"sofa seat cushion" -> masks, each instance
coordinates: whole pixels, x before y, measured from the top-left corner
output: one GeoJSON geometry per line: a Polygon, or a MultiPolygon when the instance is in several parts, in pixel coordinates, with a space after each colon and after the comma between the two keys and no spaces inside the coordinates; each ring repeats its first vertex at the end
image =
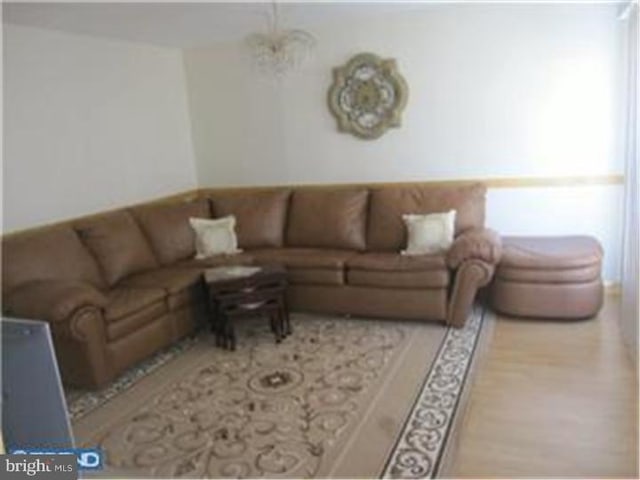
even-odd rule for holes
{"type": "Polygon", "coordinates": [[[161,288],[165,290],[167,294],[167,305],[171,311],[181,307],[191,302],[196,302],[201,300],[202,296],[202,269],[190,268],[170,267],[172,268],[162,268],[129,277],[122,282],[122,284],[133,286],[139,286],[161,288]]]}
{"type": "Polygon", "coordinates": [[[445,256],[441,254],[421,255],[408,256],[394,253],[364,253],[352,257],[347,263],[346,279],[349,285],[391,288],[445,288],[449,285],[450,274],[445,262],[445,256]]]}
{"type": "Polygon", "coordinates": [[[403,288],[407,289],[428,288],[447,288],[449,281],[449,273],[445,270],[421,271],[399,271],[389,272],[377,271],[355,270],[347,270],[347,282],[349,285],[391,288],[403,288]]]}
{"type": "Polygon", "coordinates": [[[244,252],[240,253],[232,254],[222,254],[200,259],[189,259],[178,262],[173,266],[183,268],[195,268],[204,269],[224,266],[245,265],[250,265],[254,263],[254,258],[251,254],[244,252]]]}
{"type": "Polygon", "coordinates": [[[519,269],[554,270],[572,269],[587,267],[599,266],[603,256],[603,251],[598,241],[591,237],[583,236],[566,236],[562,237],[503,237],[503,255],[497,272],[498,276],[502,270],[519,269]]]}
{"type": "Polygon", "coordinates": [[[592,237],[580,236],[567,236],[565,237],[505,237],[503,255],[495,275],[497,279],[516,282],[560,284],[592,282],[600,279],[603,250],[598,241],[592,237]]]}
{"type": "Polygon", "coordinates": [[[195,304],[204,299],[204,296],[200,290],[194,285],[187,289],[178,292],[174,294],[170,294],[167,298],[167,304],[170,311],[175,311],[175,310],[186,306],[190,304],[195,304]]]}
{"type": "Polygon", "coordinates": [[[177,261],[195,256],[195,234],[189,223],[189,218],[193,217],[200,218],[211,218],[209,205],[207,199],[200,199],[191,201],[177,202],[165,204],[147,205],[132,209],[132,213],[137,219],[150,242],[154,252],[161,265],[171,265],[177,261]]]}
{"type": "Polygon", "coordinates": [[[288,268],[303,268],[312,269],[317,268],[339,270],[343,269],[349,259],[358,253],[348,250],[317,249],[313,248],[283,248],[281,249],[263,249],[251,251],[256,263],[261,264],[275,263],[280,264],[288,268]]]}
{"type": "Polygon", "coordinates": [[[258,192],[249,193],[240,191],[236,192],[223,192],[213,193],[210,198],[214,217],[222,217],[233,215],[236,220],[236,231],[238,238],[238,245],[241,249],[252,248],[281,247],[283,243],[288,204],[290,194],[289,190],[258,192]]]}
{"type": "Polygon", "coordinates": [[[396,253],[386,252],[380,253],[365,253],[352,256],[347,263],[347,269],[352,269],[387,272],[394,272],[396,271],[403,272],[438,271],[447,270],[445,259],[445,255],[441,254],[419,255],[413,255],[409,256],[396,253]]]}
{"type": "Polygon", "coordinates": [[[298,285],[342,285],[345,283],[344,272],[342,269],[326,268],[301,268],[289,267],[287,270],[287,276],[289,284],[298,285]]]}
{"type": "Polygon", "coordinates": [[[357,253],[352,251],[303,248],[287,248],[283,249],[272,249],[256,250],[251,252],[257,264],[279,264],[284,266],[287,270],[289,282],[293,284],[310,285],[341,285],[345,284],[344,271],[347,260],[357,253]]]}
{"type": "Polygon", "coordinates": [[[128,277],[121,282],[121,285],[133,287],[143,287],[163,289],[169,294],[174,294],[187,289],[200,282],[203,273],[198,269],[174,267],[169,268],[161,268],[128,277]]]}
{"type": "Polygon", "coordinates": [[[502,280],[517,282],[558,284],[559,283],[576,283],[589,282],[598,279],[601,273],[601,268],[599,264],[573,268],[551,269],[542,269],[508,267],[501,267],[497,276],[502,280]]]}
{"type": "Polygon", "coordinates": [[[445,256],[441,254],[408,256],[395,253],[364,253],[352,257],[347,263],[347,271],[346,276],[348,285],[353,285],[392,288],[445,288],[449,285],[450,275],[445,263],[445,256]]]}
{"type": "Polygon", "coordinates": [[[166,292],[160,288],[144,288],[118,287],[106,292],[108,302],[104,310],[105,320],[109,323],[116,322],[122,318],[143,310],[155,304],[165,305],[166,292]]]}
{"type": "Polygon", "coordinates": [[[106,333],[108,341],[112,341],[120,339],[129,335],[147,325],[157,320],[167,313],[167,304],[163,301],[159,301],[154,303],[150,304],[135,312],[116,320],[108,321],[106,327],[106,333]]]}
{"type": "Polygon", "coordinates": [[[363,253],[350,257],[346,267],[350,270],[372,270],[380,272],[415,272],[447,270],[447,266],[444,254],[418,255],[402,255],[398,253],[384,252],[375,253],[363,253]]]}
{"type": "Polygon", "coordinates": [[[88,220],[80,221],[75,227],[80,237],[96,259],[100,266],[108,285],[112,286],[126,276],[156,267],[158,264],[147,240],[135,220],[128,211],[123,210],[102,215],[88,220]]]}

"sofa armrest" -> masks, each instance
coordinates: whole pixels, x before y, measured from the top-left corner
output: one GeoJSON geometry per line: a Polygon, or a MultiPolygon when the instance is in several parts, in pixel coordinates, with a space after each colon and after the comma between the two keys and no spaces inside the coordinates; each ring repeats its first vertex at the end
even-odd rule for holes
{"type": "Polygon", "coordinates": [[[82,307],[91,306],[103,309],[107,304],[107,299],[104,294],[88,283],[62,280],[36,280],[27,283],[9,292],[3,300],[3,309],[6,314],[18,317],[44,320],[54,323],[62,322],[72,316],[74,312],[82,307]]]}
{"type": "Polygon", "coordinates": [[[482,228],[476,228],[465,231],[455,239],[446,256],[446,261],[449,268],[456,269],[466,260],[481,260],[487,263],[496,266],[500,260],[502,253],[502,244],[501,239],[497,232],[490,229],[482,228]]]}
{"type": "Polygon", "coordinates": [[[446,322],[449,325],[460,328],[464,325],[471,311],[479,289],[489,284],[493,276],[496,266],[479,259],[470,259],[462,262],[456,273],[450,296],[446,322]]]}

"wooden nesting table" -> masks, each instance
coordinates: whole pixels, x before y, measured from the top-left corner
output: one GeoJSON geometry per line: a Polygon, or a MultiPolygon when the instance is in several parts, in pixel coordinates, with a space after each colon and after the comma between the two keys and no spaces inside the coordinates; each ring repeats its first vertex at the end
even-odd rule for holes
{"type": "Polygon", "coordinates": [[[207,287],[209,302],[211,309],[211,324],[212,330],[216,335],[216,344],[224,349],[236,350],[236,335],[234,325],[237,319],[247,317],[263,316],[269,319],[271,328],[278,343],[285,337],[291,333],[291,328],[286,301],[286,272],[284,267],[275,265],[269,266],[239,266],[219,267],[207,269],[204,274],[204,280],[207,287]]]}

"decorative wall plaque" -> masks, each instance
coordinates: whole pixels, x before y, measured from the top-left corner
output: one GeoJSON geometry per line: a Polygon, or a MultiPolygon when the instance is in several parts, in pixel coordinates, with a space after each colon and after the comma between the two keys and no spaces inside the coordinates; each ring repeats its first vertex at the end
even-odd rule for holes
{"type": "Polygon", "coordinates": [[[369,53],[361,53],[352,58],[346,65],[333,69],[334,80],[329,90],[328,99],[330,109],[336,118],[339,131],[349,132],[364,139],[374,139],[380,137],[388,128],[401,126],[401,113],[406,104],[408,93],[408,88],[404,78],[398,73],[395,59],[382,59],[376,55],[369,53]]]}

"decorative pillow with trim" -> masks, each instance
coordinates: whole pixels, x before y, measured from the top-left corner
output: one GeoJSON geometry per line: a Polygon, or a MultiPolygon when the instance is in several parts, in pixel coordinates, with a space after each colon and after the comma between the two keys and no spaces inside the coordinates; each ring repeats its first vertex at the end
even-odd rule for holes
{"type": "Polygon", "coordinates": [[[441,253],[448,250],[452,244],[454,239],[456,210],[451,210],[447,212],[427,214],[423,215],[411,214],[406,214],[402,215],[407,231],[407,236],[408,240],[406,249],[401,251],[401,255],[417,255],[441,253]]]}
{"type": "Polygon", "coordinates": [[[236,221],[234,216],[227,216],[219,219],[189,218],[189,222],[195,233],[196,259],[201,259],[223,254],[234,254],[242,251],[238,248],[237,237],[235,231],[235,225],[236,221]]]}

